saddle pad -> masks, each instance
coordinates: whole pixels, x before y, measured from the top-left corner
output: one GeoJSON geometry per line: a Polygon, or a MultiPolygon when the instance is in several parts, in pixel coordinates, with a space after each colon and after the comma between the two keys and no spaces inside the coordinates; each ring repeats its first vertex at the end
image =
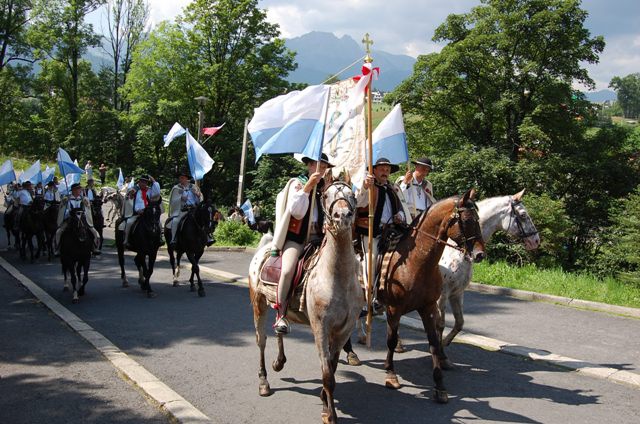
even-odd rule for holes
{"type": "Polygon", "coordinates": [[[282,260],[282,256],[272,256],[268,255],[261,269],[260,275],[260,279],[264,284],[277,285],[278,284],[281,272],[282,260]]]}
{"type": "MultiPolygon", "coordinates": [[[[305,278],[302,282],[295,287],[292,295],[289,300],[288,309],[290,311],[304,311],[306,308],[306,285],[307,279],[305,278]]],[[[266,284],[261,280],[257,283],[256,291],[265,296],[268,304],[273,308],[277,303],[277,284],[266,284]]]]}

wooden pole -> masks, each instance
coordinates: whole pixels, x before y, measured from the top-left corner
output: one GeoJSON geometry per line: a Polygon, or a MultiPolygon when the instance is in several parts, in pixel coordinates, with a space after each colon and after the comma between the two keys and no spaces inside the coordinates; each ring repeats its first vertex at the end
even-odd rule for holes
{"type": "MultiPolygon", "coordinates": [[[[369,186],[368,231],[367,273],[367,307],[366,330],[366,343],[367,347],[371,348],[371,333],[373,314],[373,306],[372,302],[373,294],[373,269],[374,271],[372,250],[373,246],[373,219],[374,213],[373,196],[375,185],[369,186]]],[[[373,69],[371,69],[370,79],[367,88],[367,125],[368,155],[367,159],[368,165],[368,173],[373,174],[372,136],[372,107],[371,88],[373,76],[373,69]]],[[[370,55],[370,46],[373,42],[369,38],[368,32],[362,41],[365,45],[366,54],[365,63],[372,63],[373,59],[370,55]]]]}
{"type": "Polygon", "coordinates": [[[246,155],[248,140],[248,128],[249,118],[245,118],[243,140],[241,158],[240,171],[238,179],[237,205],[239,208],[242,204],[242,201],[244,185],[245,167],[246,161],[246,155]]]}

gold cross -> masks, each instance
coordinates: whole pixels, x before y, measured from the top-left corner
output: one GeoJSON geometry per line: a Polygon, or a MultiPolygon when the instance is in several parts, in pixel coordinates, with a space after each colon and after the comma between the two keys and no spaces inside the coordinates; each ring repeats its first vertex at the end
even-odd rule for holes
{"type": "Polygon", "coordinates": [[[365,46],[365,50],[366,54],[365,62],[369,63],[373,61],[373,60],[370,55],[371,51],[370,46],[375,43],[370,39],[369,34],[367,32],[362,40],[362,42],[365,46]]]}

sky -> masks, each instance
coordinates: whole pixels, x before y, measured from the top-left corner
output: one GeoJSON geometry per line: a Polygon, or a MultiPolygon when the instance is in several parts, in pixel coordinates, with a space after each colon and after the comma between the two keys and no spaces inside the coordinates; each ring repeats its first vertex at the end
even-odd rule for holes
{"type": "MultiPolygon", "coordinates": [[[[275,0],[259,0],[259,6],[267,10],[267,20],[278,24],[283,37],[292,38],[313,31],[333,32],[337,36],[348,35],[359,42],[367,31],[374,42],[373,48],[396,54],[405,54],[415,57],[419,55],[438,51],[443,47],[431,41],[435,28],[443,22],[447,15],[465,13],[480,4],[478,0],[275,0]]],[[[582,7],[590,13],[585,23],[592,36],[603,35],[607,44],[598,64],[584,64],[596,84],[596,90],[606,89],[612,76],[623,76],[640,71],[640,0],[583,0],[582,7]]],[[[151,24],[174,19],[191,0],[148,0],[151,8],[151,24]]]]}

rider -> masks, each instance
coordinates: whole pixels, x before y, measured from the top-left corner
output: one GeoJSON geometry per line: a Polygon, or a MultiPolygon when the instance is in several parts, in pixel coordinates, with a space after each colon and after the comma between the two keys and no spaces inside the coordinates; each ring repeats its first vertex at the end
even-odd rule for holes
{"type": "Polygon", "coordinates": [[[152,177],[147,175],[143,175],[138,178],[136,186],[128,192],[129,199],[123,206],[125,214],[123,214],[124,218],[124,244],[126,248],[131,248],[128,245],[128,238],[132,227],[144,210],[150,201],[155,201],[159,200],[161,195],[159,183],[152,177]],[[132,202],[132,208],[126,206],[132,202]],[[152,185],[149,187],[149,182],[152,185]]]}
{"type": "Polygon", "coordinates": [[[43,185],[41,181],[39,181],[36,185],[34,191],[34,197],[37,196],[43,196],[44,194],[44,189],[43,185]]]}
{"type": "MultiPolygon", "coordinates": [[[[391,163],[387,158],[379,158],[373,166],[373,174],[368,174],[364,180],[362,189],[356,192],[357,213],[356,218],[356,233],[360,236],[365,259],[363,263],[363,276],[368,276],[368,245],[367,238],[368,233],[369,197],[368,192],[370,187],[374,186],[373,197],[374,208],[373,223],[373,230],[372,257],[374,264],[373,282],[377,288],[376,264],[378,260],[378,248],[382,237],[383,229],[386,225],[405,225],[410,214],[399,187],[389,181],[390,174],[399,171],[399,166],[391,163]]],[[[379,306],[375,298],[376,291],[374,287],[374,307],[379,310],[379,306]]]]}
{"type": "Polygon", "coordinates": [[[14,206],[17,201],[18,192],[20,188],[18,183],[8,183],[7,186],[7,190],[5,196],[5,205],[6,209],[5,211],[5,215],[8,215],[14,210],[14,206]]]}
{"type": "Polygon", "coordinates": [[[16,192],[15,199],[16,215],[15,213],[14,228],[16,229],[20,229],[20,220],[25,208],[31,205],[34,197],[32,191],[32,182],[28,180],[22,183],[22,187],[16,192]]]}
{"type": "Polygon", "coordinates": [[[53,180],[47,183],[47,187],[44,193],[45,209],[46,209],[50,206],[55,203],[60,203],[60,195],[56,186],[55,182],[53,180]]]}
{"type": "Polygon", "coordinates": [[[90,177],[87,181],[87,185],[84,190],[84,195],[89,201],[92,206],[94,200],[97,196],[96,189],[95,191],[94,184],[94,179],[90,177]]]}
{"type": "MultiPolygon", "coordinates": [[[[188,213],[190,209],[197,207],[203,200],[203,196],[197,185],[191,183],[191,176],[186,170],[178,174],[179,183],[174,186],[171,191],[169,197],[169,217],[168,221],[170,221],[172,238],[169,244],[173,247],[176,242],[176,237],[178,230],[178,225],[188,213]]],[[[208,246],[213,242],[209,235],[208,242],[208,246]]]]}
{"type": "Polygon", "coordinates": [[[93,237],[94,244],[93,253],[97,255],[101,253],[99,249],[100,237],[97,231],[93,226],[92,216],[89,201],[83,195],[83,189],[79,182],[71,185],[71,194],[65,197],[58,212],[58,228],[55,235],[55,247],[56,245],[55,255],[59,257],[60,245],[60,239],[67,227],[69,216],[73,209],[82,209],[84,213],[84,219],[93,237]]]}
{"type": "Polygon", "coordinates": [[[431,182],[426,178],[433,169],[433,164],[430,158],[422,157],[411,162],[416,166],[413,172],[407,171],[404,177],[399,179],[400,186],[412,216],[414,218],[434,204],[436,200],[433,195],[433,188],[431,182]]]}
{"type": "Polygon", "coordinates": [[[322,227],[324,216],[322,209],[319,189],[324,185],[323,177],[327,169],[333,167],[326,155],[322,155],[319,163],[308,157],[301,158],[307,168],[307,174],[289,180],[283,190],[277,195],[276,206],[276,223],[272,247],[272,255],[281,254],[282,260],[277,292],[278,302],[275,306],[278,312],[274,328],[276,333],[285,334],[290,331],[289,323],[286,317],[286,310],[288,302],[288,296],[298,259],[302,253],[305,242],[323,238],[322,227]],[[311,212],[311,195],[312,191],[316,197],[314,210],[311,212]]]}

